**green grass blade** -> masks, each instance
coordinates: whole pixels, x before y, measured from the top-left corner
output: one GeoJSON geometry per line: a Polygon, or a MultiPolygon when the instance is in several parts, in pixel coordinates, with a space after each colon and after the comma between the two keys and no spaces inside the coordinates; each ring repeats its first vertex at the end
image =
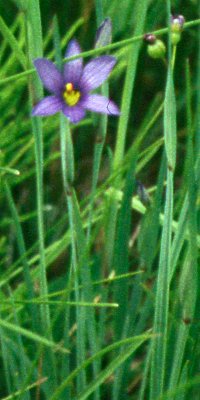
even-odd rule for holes
{"type": "Polygon", "coordinates": [[[167,157],[168,164],[169,168],[173,170],[173,172],[175,168],[176,154],[176,104],[174,87],[171,68],[169,68],[168,72],[166,90],[165,94],[164,109],[164,131],[165,145],[167,157]]]}
{"type": "Polygon", "coordinates": [[[2,319],[0,319],[0,326],[11,331],[19,334],[29,339],[30,340],[48,347],[52,348],[52,349],[62,353],[67,354],[69,353],[69,351],[61,346],[35,333],[16,325],[6,321],[2,319]]]}
{"type": "MultiPolygon", "coordinates": [[[[117,169],[120,164],[121,164],[123,157],[125,145],[126,134],[128,123],[128,119],[130,110],[132,95],[136,73],[136,71],[141,44],[137,43],[130,47],[129,51],[128,62],[125,80],[122,98],[121,110],[121,114],[119,122],[115,152],[114,157],[114,169],[117,169]]],[[[135,31],[135,35],[141,35],[144,30],[145,20],[148,7],[148,0],[141,0],[140,2],[136,3],[134,8],[136,25],[135,31]]]]}
{"type": "Polygon", "coordinates": [[[96,378],[88,387],[84,392],[77,397],[77,400],[83,400],[87,399],[90,394],[105,381],[108,377],[128,359],[140,346],[143,342],[145,339],[141,337],[134,344],[128,347],[128,349],[124,350],[123,353],[114,358],[110,363],[96,378]]]}
{"type": "MultiPolygon", "coordinates": [[[[19,251],[23,265],[24,279],[26,284],[27,290],[27,296],[29,300],[33,299],[35,297],[33,283],[29,267],[29,264],[26,255],[26,251],[24,238],[21,226],[19,221],[19,217],[14,202],[10,188],[7,182],[5,180],[5,188],[9,206],[10,208],[16,230],[16,236],[17,238],[19,251]]],[[[34,331],[37,331],[38,324],[37,311],[34,306],[30,304],[29,309],[30,313],[32,317],[31,322],[32,320],[32,327],[34,331]]]]}
{"type": "MultiPolygon", "coordinates": [[[[150,336],[152,335],[146,334],[140,336],[128,338],[125,339],[117,342],[101,350],[96,354],[89,358],[81,365],[71,373],[69,377],[58,387],[56,391],[50,399],[51,400],[56,400],[60,399],[60,396],[62,392],[67,385],[70,385],[73,380],[80,371],[84,368],[84,369],[90,365],[95,359],[101,358],[106,354],[121,347],[122,346],[131,346],[132,347],[128,347],[128,350],[132,349],[132,352],[138,348],[142,343],[152,337],[150,336]]],[[[92,391],[96,390],[94,388],[92,391]]],[[[110,373],[109,371],[108,376],[110,373]]],[[[104,377],[103,380],[105,379],[104,377]]],[[[95,385],[96,387],[96,382],[95,385]]]]}
{"type": "Polygon", "coordinates": [[[0,15],[0,31],[2,34],[4,38],[9,44],[18,61],[24,69],[25,69],[27,65],[27,61],[24,53],[20,47],[19,48],[19,44],[12,32],[5,23],[2,17],[0,15]]]}

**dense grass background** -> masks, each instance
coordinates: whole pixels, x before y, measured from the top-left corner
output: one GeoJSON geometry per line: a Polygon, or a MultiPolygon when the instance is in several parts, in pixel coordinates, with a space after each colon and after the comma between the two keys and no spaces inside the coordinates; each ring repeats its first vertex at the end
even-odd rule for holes
{"type": "Polygon", "coordinates": [[[54,1],[46,0],[0,0],[0,199],[1,207],[0,230],[0,399],[97,400],[165,400],[200,399],[200,346],[199,335],[200,283],[198,254],[200,245],[200,214],[199,210],[200,168],[200,8],[198,0],[139,0],[54,1]],[[70,125],[65,117],[57,115],[41,119],[31,117],[32,105],[43,96],[42,86],[33,68],[32,59],[42,55],[59,63],[68,42],[73,37],[78,39],[83,49],[85,62],[98,54],[113,54],[118,61],[108,82],[99,90],[108,94],[120,106],[121,114],[119,118],[88,113],[86,118],[77,125],[70,125]],[[153,60],[148,56],[142,34],[157,31],[167,48],[166,59],[153,60]],[[113,23],[113,45],[94,51],[96,29],[108,15],[113,23]],[[170,12],[184,15],[186,21],[180,42],[175,49],[170,40],[170,12]]]}

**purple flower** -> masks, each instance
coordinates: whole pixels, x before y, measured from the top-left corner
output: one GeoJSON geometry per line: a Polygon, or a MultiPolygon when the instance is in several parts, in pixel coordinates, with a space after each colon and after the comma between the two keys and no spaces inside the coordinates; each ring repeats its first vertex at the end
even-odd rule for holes
{"type": "MultiPolygon", "coordinates": [[[[84,118],[86,110],[113,115],[119,115],[120,113],[118,108],[115,103],[103,96],[98,94],[90,94],[90,91],[97,88],[105,81],[112,70],[116,62],[116,58],[106,55],[94,59],[84,66],[82,58],[78,58],[72,61],[65,63],[63,73],[61,73],[53,63],[48,60],[43,58],[39,58],[34,61],[34,64],[41,80],[44,86],[52,95],[44,98],[33,108],[32,115],[37,116],[45,116],[54,114],[60,111],[73,123],[77,122],[84,118]]],[[[66,51],[65,58],[80,54],[81,50],[77,40],[71,40],[66,51]]]]}

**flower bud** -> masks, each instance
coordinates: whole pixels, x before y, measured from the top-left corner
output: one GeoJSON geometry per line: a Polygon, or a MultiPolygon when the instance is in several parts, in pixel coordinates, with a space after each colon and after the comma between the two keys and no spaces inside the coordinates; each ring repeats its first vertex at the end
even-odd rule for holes
{"type": "Polygon", "coordinates": [[[166,50],[165,44],[159,39],[157,39],[155,35],[151,34],[146,34],[144,37],[145,41],[148,43],[147,50],[149,56],[155,59],[159,58],[163,58],[165,56],[166,50]]]}
{"type": "Polygon", "coordinates": [[[177,45],[181,39],[181,35],[183,28],[183,24],[184,26],[185,18],[181,15],[177,15],[179,16],[172,16],[171,19],[171,40],[173,45],[177,45]]]}
{"type": "Polygon", "coordinates": [[[102,47],[107,45],[111,43],[112,39],[112,23],[110,19],[111,18],[106,18],[99,27],[96,34],[95,47],[96,48],[102,47]]]}

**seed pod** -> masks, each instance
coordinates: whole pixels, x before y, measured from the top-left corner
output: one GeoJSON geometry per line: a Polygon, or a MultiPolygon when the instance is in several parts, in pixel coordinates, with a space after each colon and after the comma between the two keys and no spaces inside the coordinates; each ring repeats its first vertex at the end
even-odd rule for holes
{"type": "Polygon", "coordinates": [[[171,19],[171,40],[173,45],[177,45],[181,39],[181,36],[185,19],[182,15],[177,15],[179,16],[172,16],[171,19]]]}
{"type": "Polygon", "coordinates": [[[165,44],[159,39],[157,39],[155,35],[151,34],[147,34],[144,36],[144,40],[148,43],[147,50],[148,53],[150,57],[155,59],[162,58],[165,56],[166,50],[165,44]]]}

